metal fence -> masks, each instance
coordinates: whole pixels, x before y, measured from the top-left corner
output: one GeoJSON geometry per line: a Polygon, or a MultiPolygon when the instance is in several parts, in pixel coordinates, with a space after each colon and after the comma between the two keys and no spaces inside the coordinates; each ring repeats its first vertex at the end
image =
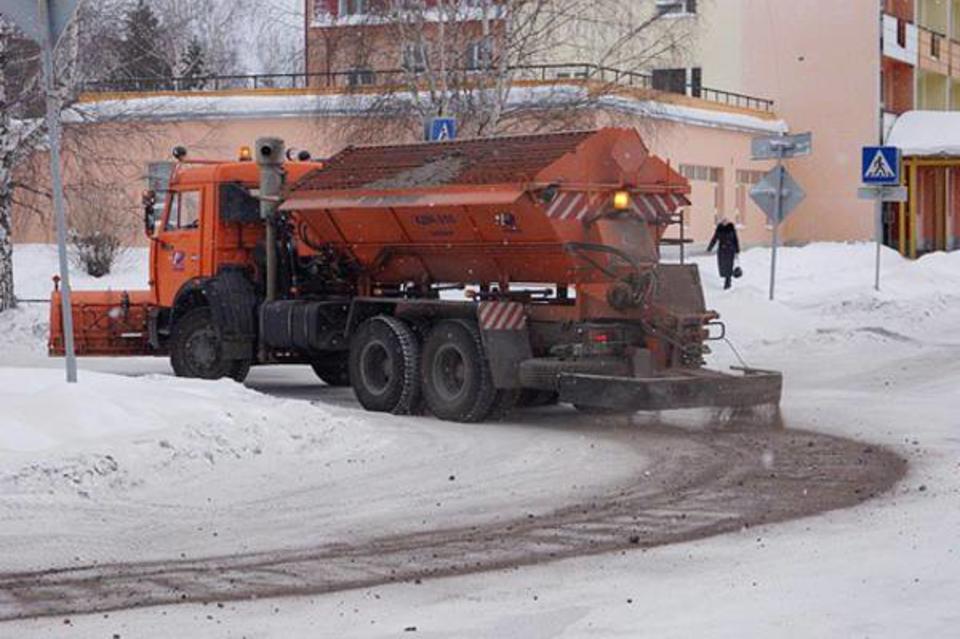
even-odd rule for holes
{"type": "MultiPolygon", "coordinates": [[[[259,74],[253,75],[215,75],[198,77],[134,78],[104,81],[89,81],[81,84],[81,91],[87,93],[163,92],[190,93],[231,90],[338,88],[353,90],[401,83],[415,75],[415,71],[404,69],[376,70],[356,69],[318,73],[259,74]]],[[[686,83],[682,93],[678,90],[669,91],[662,87],[657,87],[653,75],[634,71],[628,71],[587,63],[564,63],[560,64],[520,65],[507,69],[515,80],[548,81],[578,80],[605,83],[615,86],[652,90],[681,94],[735,107],[767,112],[773,112],[774,100],[686,83]]],[[[456,69],[449,72],[460,77],[489,72],[483,69],[456,69]]]]}

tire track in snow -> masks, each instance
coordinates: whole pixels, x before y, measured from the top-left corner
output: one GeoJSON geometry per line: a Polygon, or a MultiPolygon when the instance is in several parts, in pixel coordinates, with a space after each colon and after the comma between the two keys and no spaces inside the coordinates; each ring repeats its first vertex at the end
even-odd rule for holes
{"type": "Polygon", "coordinates": [[[653,457],[653,465],[642,475],[606,495],[549,512],[487,524],[384,537],[360,544],[336,543],[310,548],[172,561],[104,565],[0,575],[0,621],[54,615],[72,615],[148,606],[306,595],[517,567],[574,557],[677,543],[855,505],[892,487],[905,471],[905,462],[891,452],[854,441],[799,431],[738,431],[718,433],[696,433],[673,429],[644,429],[629,433],[629,442],[653,457]]]}

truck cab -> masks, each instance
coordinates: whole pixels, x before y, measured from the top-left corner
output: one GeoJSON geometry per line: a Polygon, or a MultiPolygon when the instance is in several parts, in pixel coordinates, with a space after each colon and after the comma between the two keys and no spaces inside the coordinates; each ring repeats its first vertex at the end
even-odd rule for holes
{"type": "MultiPolygon", "coordinates": [[[[159,189],[146,191],[143,197],[145,234],[149,242],[148,289],[123,291],[74,291],[72,295],[76,350],[78,356],[135,356],[168,355],[175,321],[200,304],[211,291],[209,283],[224,271],[244,272],[248,281],[256,281],[262,266],[257,260],[257,253],[263,251],[264,230],[257,193],[260,177],[257,165],[248,159],[249,153],[242,150],[240,161],[194,161],[185,159],[178,147],[178,160],[159,189]]],[[[50,355],[61,356],[64,349],[58,290],[54,290],[51,314],[50,355]]],[[[289,161],[282,165],[288,180],[294,181],[324,165],[319,161],[289,161]]]]}

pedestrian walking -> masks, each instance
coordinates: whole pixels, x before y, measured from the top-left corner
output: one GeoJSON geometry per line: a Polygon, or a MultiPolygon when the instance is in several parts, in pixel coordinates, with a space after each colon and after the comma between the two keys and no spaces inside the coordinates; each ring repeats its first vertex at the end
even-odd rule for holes
{"type": "Polygon", "coordinates": [[[735,263],[740,250],[739,241],[735,225],[728,218],[722,218],[718,224],[707,250],[710,253],[716,245],[718,249],[717,254],[719,273],[724,282],[724,289],[730,289],[732,285],[732,280],[735,275],[735,263]]]}

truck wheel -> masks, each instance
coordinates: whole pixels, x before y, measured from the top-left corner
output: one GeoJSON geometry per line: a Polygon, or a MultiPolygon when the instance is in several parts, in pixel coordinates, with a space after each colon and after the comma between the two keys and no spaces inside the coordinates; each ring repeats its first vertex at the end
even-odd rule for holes
{"type": "Polygon", "coordinates": [[[349,357],[349,377],[358,401],[367,410],[377,412],[387,412],[399,415],[411,413],[417,405],[420,395],[420,383],[419,366],[420,352],[419,343],[411,328],[403,322],[390,316],[377,316],[363,323],[353,337],[349,357]]]}
{"type": "Polygon", "coordinates": [[[496,406],[498,396],[485,355],[479,331],[475,323],[462,320],[449,320],[438,323],[430,333],[424,346],[422,369],[423,377],[423,393],[430,411],[437,417],[444,420],[469,423],[482,421],[488,418],[496,406]]]}
{"type": "Polygon", "coordinates": [[[226,378],[231,378],[238,382],[243,382],[250,370],[250,362],[243,360],[227,360],[222,358],[222,345],[220,331],[213,321],[209,308],[199,308],[188,312],[175,324],[171,342],[171,364],[177,376],[212,380],[226,378]]]}
{"type": "Polygon", "coordinates": [[[349,352],[330,354],[323,359],[311,363],[311,366],[319,379],[331,387],[346,387],[350,386],[349,362],[349,352]]]}

